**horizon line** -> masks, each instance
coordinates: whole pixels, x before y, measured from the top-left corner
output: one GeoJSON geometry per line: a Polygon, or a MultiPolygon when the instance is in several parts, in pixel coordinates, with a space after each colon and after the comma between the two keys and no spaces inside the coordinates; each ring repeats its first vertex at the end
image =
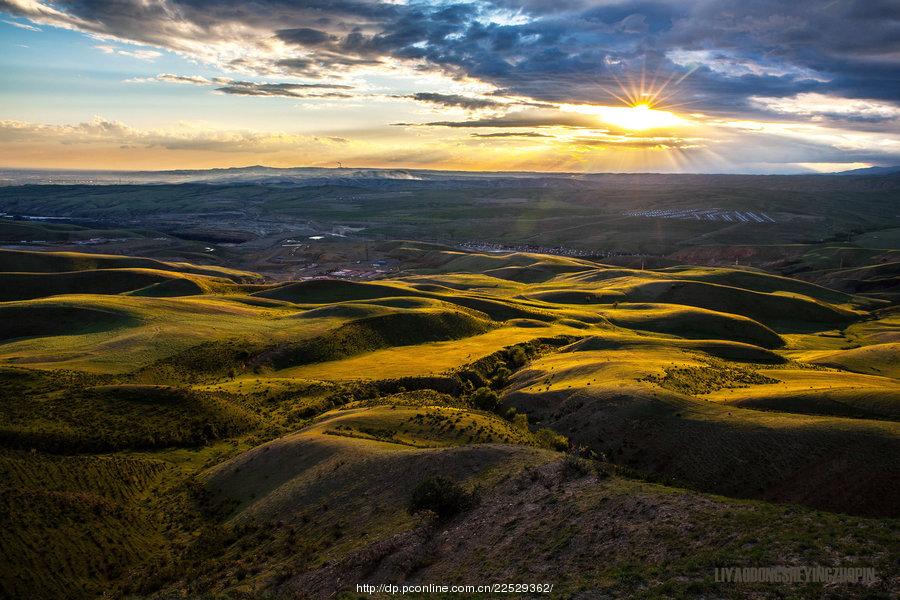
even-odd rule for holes
{"type": "Polygon", "coordinates": [[[858,167],[837,171],[799,171],[794,173],[764,172],[685,171],[681,172],[639,171],[549,171],[527,170],[476,170],[399,167],[349,166],[334,167],[303,165],[284,167],[259,164],[222,167],[167,169],[114,169],[92,168],[40,167],[9,167],[0,165],[0,171],[87,173],[158,174],[188,172],[236,171],[256,168],[282,171],[306,169],[310,170],[335,171],[365,170],[370,171],[393,171],[476,174],[512,174],[535,175],[568,176],[573,177],[599,175],[663,175],[668,176],[691,175],[789,176],[824,176],[861,171],[889,169],[900,169],[900,165],[873,165],[869,167],[858,167]]]}

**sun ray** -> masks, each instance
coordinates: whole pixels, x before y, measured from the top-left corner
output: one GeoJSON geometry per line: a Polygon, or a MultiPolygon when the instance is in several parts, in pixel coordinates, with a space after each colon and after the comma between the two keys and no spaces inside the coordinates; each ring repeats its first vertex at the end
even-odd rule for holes
{"type": "Polygon", "coordinates": [[[602,85],[598,86],[605,96],[617,101],[620,105],[588,104],[565,104],[560,106],[564,110],[595,116],[603,123],[618,129],[639,132],[657,129],[664,129],[689,125],[689,121],[675,112],[676,108],[688,105],[691,102],[673,102],[678,96],[678,83],[684,78],[676,79],[677,73],[664,74],[659,71],[648,73],[645,65],[639,73],[632,78],[624,80],[613,70],[608,74],[616,82],[617,89],[602,85]]]}

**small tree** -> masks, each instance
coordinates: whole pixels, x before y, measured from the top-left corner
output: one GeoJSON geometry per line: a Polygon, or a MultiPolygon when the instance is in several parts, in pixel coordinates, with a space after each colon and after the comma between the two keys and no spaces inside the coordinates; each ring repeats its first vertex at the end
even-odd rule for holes
{"type": "Polygon", "coordinates": [[[508,382],[512,374],[508,368],[504,367],[499,367],[495,373],[492,380],[492,387],[495,389],[499,389],[505,386],[508,382]]]}
{"type": "Polygon", "coordinates": [[[525,365],[527,361],[527,356],[523,348],[519,346],[515,346],[509,351],[508,360],[510,365],[514,368],[519,368],[525,365]]]}
{"type": "Polygon", "coordinates": [[[487,387],[480,387],[472,394],[471,399],[472,404],[477,408],[488,411],[495,411],[500,405],[500,398],[496,392],[487,387]]]}
{"type": "Polygon", "coordinates": [[[548,428],[540,428],[535,434],[535,438],[539,446],[550,449],[560,451],[565,451],[569,449],[569,440],[564,436],[548,428]]]}
{"type": "Polygon", "coordinates": [[[477,493],[467,491],[458,483],[446,477],[440,476],[433,476],[425,479],[414,488],[409,501],[409,512],[413,514],[426,510],[433,512],[441,520],[447,520],[458,514],[474,507],[478,501],[477,493]]]}

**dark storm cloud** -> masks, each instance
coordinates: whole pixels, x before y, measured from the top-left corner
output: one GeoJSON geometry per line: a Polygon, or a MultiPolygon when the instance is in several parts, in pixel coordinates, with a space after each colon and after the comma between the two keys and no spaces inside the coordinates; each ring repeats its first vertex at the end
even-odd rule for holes
{"type": "Polygon", "coordinates": [[[611,2],[528,0],[521,2],[501,0],[457,4],[417,2],[397,4],[368,0],[258,0],[250,4],[237,0],[172,0],[162,3],[139,0],[73,0],[42,4],[15,0],[0,0],[0,8],[15,15],[192,54],[207,52],[203,59],[215,59],[217,44],[242,43],[261,51],[228,64],[267,74],[280,72],[320,78],[364,66],[404,61],[491,83],[512,95],[547,102],[614,102],[621,83],[635,80],[640,72],[658,85],[670,79],[671,102],[684,103],[691,111],[714,112],[761,111],[750,97],[786,97],[809,92],[854,98],[900,101],[900,8],[895,0],[753,0],[630,0],[611,2]],[[290,48],[291,56],[265,54],[267,40],[276,40],[290,48]]]}
{"type": "MultiPolygon", "coordinates": [[[[900,7],[895,0],[839,0],[828,2],[805,0],[789,3],[778,0],[722,0],[699,3],[692,13],[692,18],[677,19],[663,40],[670,46],[687,49],[713,48],[728,52],[738,61],[807,70],[826,79],[815,86],[799,77],[798,85],[848,97],[900,100],[900,7]]],[[[804,91],[787,89],[783,83],[774,95],[804,91]]],[[[727,78],[718,77],[723,80],[723,89],[729,91],[727,78]]]]}
{"type": "Polygon", "coordinates": [[[336,36],[327,33],[323,31],[309,28],[296,28],[294,29],[284,29],[276,32],[277,37],[286,42],[308,46],[319,46],[328,44],[337,40],[336,36]]]}

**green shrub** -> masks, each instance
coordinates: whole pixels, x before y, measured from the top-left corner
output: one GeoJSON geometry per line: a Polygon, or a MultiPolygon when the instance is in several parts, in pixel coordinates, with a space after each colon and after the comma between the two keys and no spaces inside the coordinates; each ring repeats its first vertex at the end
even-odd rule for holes
{"type": "Polygon", "coordinates": [[[511,422],[514,426],[519,429],[526,432],[530,431],[528,421],[528,415],[524,413],[517,413],[512,416],[511,422]]]}
{"type": "Polygon", "coordinates": [[[494,412],[500,405],[500,398],[496,392],[487,387],[480,387],[471,395],[471,401],[474,406],[479,409],[494,412]]]}
{"type": "Polygon", "coordinates": [[[507,385],[512,373],[509,368],[503,367],[499,367],[495,373],[492,380],[492,386],[494,389],[498,389],[502,388],[507,385]]]}
{"type": "Polygon", "coordinates": [[[535,433],[536,440],[539,446],[553,450],[564,451],[569,448],[569,442],[566,437],[548,428],[542,428],[535,433]]]}
{"type": "Polygon", "coordinates": [[[478,496],[476,492],[468,492],[458,483],[448,478],[441,476],[433,476],[425,479],[414,488],[409,501],[409,512],[413,514],[426,510],[434,513],[440,520],[447,520],[458,514],[474,507],[478,501],[478,496]]]}
{"type": "Polygon", "coordinates": [[[509,352],[508,363],[514,368],[519,368],[525,365],[527,361],[527,354],[521,346],[512,347],[509,352]]]}

